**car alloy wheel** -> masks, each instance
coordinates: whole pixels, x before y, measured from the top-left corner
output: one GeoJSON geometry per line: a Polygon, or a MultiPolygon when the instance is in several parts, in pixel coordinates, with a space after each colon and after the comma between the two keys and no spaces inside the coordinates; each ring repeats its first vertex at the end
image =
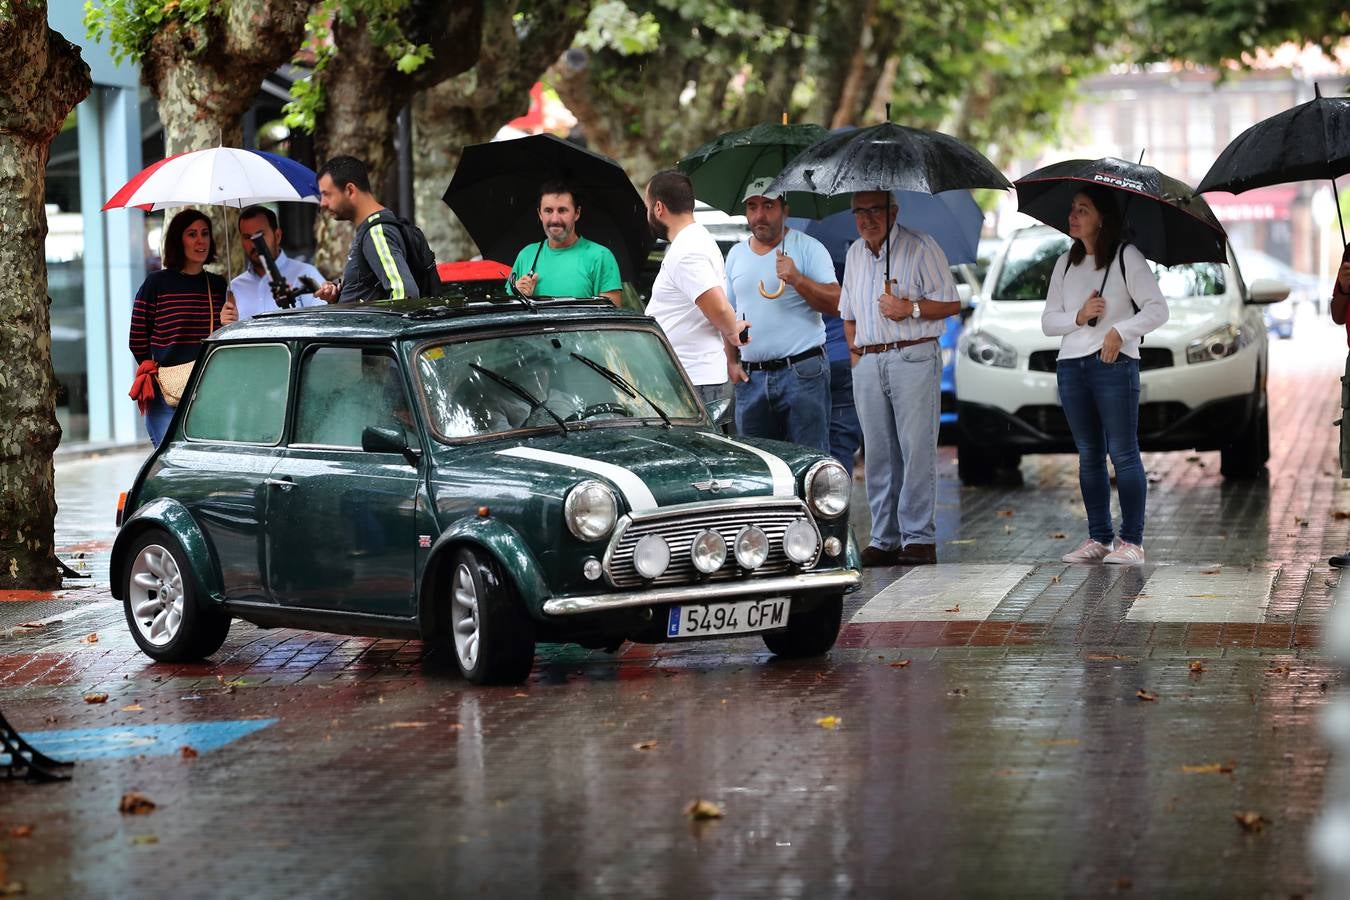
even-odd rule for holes
{"type": "Polygon", "coordinates": [[[142,637],[150,644],[157,647],[166,646],[176,637],[182,624],[184,609],[183,575],[172,552],[160,544],[150,544],[143,547],[133,562],[128,581],[128,598],[133,620],[142,637]]]}
{"type": "Polygon", "coordinates": [[[462,669],[466,672],[474,670],[477,664],[480,641],[479,613],[480,599],[475,580],[467,562],[461,561],[455,568],[451,591],[451,626],[456,653],[462,669]]]}

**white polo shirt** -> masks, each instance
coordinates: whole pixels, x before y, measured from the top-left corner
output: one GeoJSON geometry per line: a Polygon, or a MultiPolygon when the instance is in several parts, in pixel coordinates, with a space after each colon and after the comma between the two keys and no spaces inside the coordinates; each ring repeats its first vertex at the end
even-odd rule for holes
{"type": "Polygon", "coordinates": [[[646,312],[660,324],[681,362],[695,385],[722,384],[728,380],[727,363],[722,336],[694,301],[709,289],[717,287],[725,288],[725,267],[720,248],[705,227],[695,222],[684,226],[669,245],[654,283],[646,312]]]}
{"type": "MultiPolygon", "coordinates": [[[[240,322],[260,313],[279,309],[272,295],[269,275],[258,276],[250,263],[243,273],[231,280],[230,289],[234,296],[240,322]]],[[[287,282],[293,287],[299,285],[301,276],[307,275],[320,285],[326,280],[316,267],[308,263],[287,257],[284,251],[279,251],[276,260],[278,268],[287,282]]],[[[311,294],[302,294],[295,299],[296,306],[302,307],[325,306],[324,301],[317,299],[311,294]]]]}

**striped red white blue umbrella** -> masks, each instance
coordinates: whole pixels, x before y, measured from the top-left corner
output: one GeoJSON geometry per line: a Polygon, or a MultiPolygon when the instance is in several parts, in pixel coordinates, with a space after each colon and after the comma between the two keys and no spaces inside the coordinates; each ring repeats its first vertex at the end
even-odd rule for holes
{"type": "Polygon", "coordinates": [[[131,179],[109,199],[102,209],[139,208],[148,211],[188,205],[215,205],[241,208],[252,204],[281,201],[319,202],[316,174],[304,165],[279,155],[257,150],[217,147],[178,154],[153,163],[131,179]]]}

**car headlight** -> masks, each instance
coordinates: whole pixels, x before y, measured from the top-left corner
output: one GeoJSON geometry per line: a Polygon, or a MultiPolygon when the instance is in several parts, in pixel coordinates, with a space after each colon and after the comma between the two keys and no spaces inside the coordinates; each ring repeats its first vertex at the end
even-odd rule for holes
{"type": "Polygon", "coordinates": [[[744,569],[753,571],[761,566],[767,558],[769,551],[769,540],[765,532],[757,526],[750,525],[742,528],[735,539],[734,548],[734,555],[739,565],[744,569]]]}
{"type": "Polygon", "coordinates": [[[564,504],[564,518],[571,533],[581,540],[594,541],[606,536],[614,527],[617,516],[617,501],[613,492],[606,486],[596,481],[584,481],[573,487],[566,497],[564,504]]]}
{"type": "Polygon", "coordinates": [[[965,335],[963,339],[965,355],[973,361],[988,366],[1007,368],[1015,368],[1017,359],[1016,351],[1009,345],[987,333],[976,332],[965,335]]]}
{"type": "Polygon", "coordinates": [[[1228,358],[1236,353],[1251,342],[1252,338],[1245,329],[1231,324],[1222,327],[1190,343],[1187,348],[1186,355],[1188,363],[1200,363],[1228,358]]]}
{"type": "Polygon", "coordinates": [[[816,514],[825,518],[835,518],[841,515],[848,509],[851,489],[851,481],[846,469],[835,459],[826,459],[818,462],[809,469],[805,479],[806,497],[809,505],[816,514]]]}

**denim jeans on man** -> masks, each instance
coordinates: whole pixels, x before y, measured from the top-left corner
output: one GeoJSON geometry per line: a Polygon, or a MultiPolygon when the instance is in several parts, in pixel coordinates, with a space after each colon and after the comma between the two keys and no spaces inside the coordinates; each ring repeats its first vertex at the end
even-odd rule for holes
{"type": "Polygon", "coordinates": [[[148,404],[144,418],[146,429],[153,446],[157,448],[162,443],[172,419],[175,410],[166,403],[157,387],[154,398],[148,404]]]}
{"type": "Polygon", "coordinates": [[[1061,403],[1079,452],[1079,479],[1092,539],[1109,546],[1114,537],[1110,503],[1110,482],[1106,461],[1108,454],[1114,466],[1122,516],[1120,538],[1126,542],[1142,546],[1147,483],[1138,444],[1138,421],[1140,390],[1139,361],[1121,353],[1114,363],[1103,363],[1097,354],[1057,361],[1057,379],[1061,403]]]}
{"type": "Polygon", "coordinates": [[[735,393],[735,419],[737,432],[743,435],[789,441],[829,452],[831,414],[830,367],[823,351],[798,362],[790,362],[780,369],[755,369],[747,371],[749,381],[738,384],[735,393]]]}
{"type": "Polygon", "coordinates": [[[865,441],[865,475],[872,522],[870,544],[883,550],[897,550],[912,544],[936,544],[935,511],[937,472],[937,442],[940,414],[941,355],[937,340],[927,340],[912,346],[863,355],[853,370],[854,399],[865,441]]]}

